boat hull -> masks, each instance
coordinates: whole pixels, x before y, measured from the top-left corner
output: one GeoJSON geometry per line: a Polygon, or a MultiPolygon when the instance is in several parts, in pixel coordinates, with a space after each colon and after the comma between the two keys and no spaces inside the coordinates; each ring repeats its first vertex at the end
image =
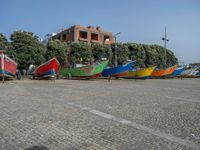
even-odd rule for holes
{"type": "Polygon", "coordinates": [[[90,65],[85,66],[76,68],[62,68],[61,73],[62,71],[62,76],[64,77],[68,77],[68,78],[72,77],[87,78],[98,78],[101,74],[105,67],[107,66],[108,62],[109,61],[101,61],[101,62],[96,64],[90,65]]]}
{"type": "Polygon", "coordinates": [[[1,55],[0,53],[0,77],[3,77],[12,78],[16,76],[17,64],[16,62],[6,55],[2,53],[1,55]]]}
{"type": "Polygon", "coordinates": [[[170,75],[171,77],[180,76],[183,71],[185,70],[185,66],[181,66],[183,67],[179,67],[170,75]]]}
{"type": "Polygon", "coordinates": [[[60,65],[60,64],[56,58],[54,58],[50,60],[49,61],[44,63],[38,67],[36,69],[34,72],[35,77],[42,78],[46,78],[51,77],[51,78],[55,77],[59,69],[60,65]]]}
{"type": "Polygon", "coordinates": [[[155,68],[155,65],[154,67],[150,67],[139,70],[133,71],[129,71],[127,78],[142,79],[146,79],[150,77],[155,68]]]}
{"type": "Polygon", "coordinates": [[[195,74],[196,74],[198,68],[197,67],[193,68],[184,70],[181,74],[183,76],[191,76],[195,74]]]}
{"type": "Polygon", "coordinates": [[[128,75],[129,69],[130,71],[134,62],[130,62],[126,64],[121,66],[111,68],[107,68],[103,70],[102,75],[104,77],[124,77],[128,75]]]}
{"type": "Polygon", "coordinates": [[[173,73],[177,67],[177,65],[173,66],[169,68],[158,70],[154,70],[151,75],[151,77],[162,77],[167,76],[173,73]]]}

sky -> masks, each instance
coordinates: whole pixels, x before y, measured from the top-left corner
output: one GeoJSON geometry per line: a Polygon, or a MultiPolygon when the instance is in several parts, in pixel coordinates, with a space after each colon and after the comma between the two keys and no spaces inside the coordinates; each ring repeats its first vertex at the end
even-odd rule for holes
{"type": "Polygon", "coordinates": [[[189,63],[194,62],[200,62],[200,0],[0,0],[0,33],[3,33],[8,39],[12,33],[17,30],[21,30],[30,31],[41,38],[44,38],[45,34],[55,32],[59,32],[63,28],[67,28],[76,24],[84,26],[100,26],[103,30],[112,32],[113,34],[121,32],[117,39],[118,42],[130,42],[148,44],[158,44],[163,46],[164,44],[161,39],[164,35],[164,28],[167,27],[167,34],[169,41],[167,44],[167,48],[171,49],[179,60],[179,62],[189,63]]]}

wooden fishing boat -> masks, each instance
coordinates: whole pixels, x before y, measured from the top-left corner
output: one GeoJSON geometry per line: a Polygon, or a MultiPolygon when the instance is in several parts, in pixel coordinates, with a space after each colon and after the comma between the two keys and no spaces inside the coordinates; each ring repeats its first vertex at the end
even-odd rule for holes
{"type": "Polygon", "coordinates": [[[171,77],[180,76],[183,71],[185,70],[185,66],[181,66],[177,68],[176,68],[174,72],[169,76],[171,77]]]}
{"type": "Polygon", "coordinates": [[[150,77],[155,68],[155,65],[154,67],[150,67],[142,69],[140,69],[132,70],[128,72],[128,76],[126,78],[142,79],[146,79],[150,77]]]}
{"type": "Polygon", "coordinates": [[[157,70],[154,70],[151,75],[151,77],[154,77],[152,78],[157,77],[162,77],[167,76],[173,73],[177,67],[179,65],[175,65],[169,68],[157,70]]]}
{"type": "Polygon", "coordinates": [[[4,81],[4,78],[14,78],[16,76],[17,64],[16,62],[2,52],[0,52],[0,76],[4,81]]]}
{"type": "Polygon", "coordinates": [[[52,59],[42,64],[36,68],[33,74],[34,74],[34,77],[39,78],[55,78],[59,69],[60,65],[60,64],[56,58],[52,58],[52,59]]]}
{"type": "Polygon", "coordinates": [[[197,69],[191,73],[192,76],[196,76],[197,75],[199,71],[199,67],[194,67],[197,69]]]}
{"type": "Polygon", "coordinates": [[[199,68],[195,67],[193,68],[187,69],[182,72],[181,75],[184,76],[192,76],[196,74],[197,73],[197,69],[199,68]]]}
{"type": "Polygon", "coordinates": [[[127,64],[111,68],[107,68],[103,70],[102,75],[104,77],[124,77],[128,75],[128,73],[132,68],[132,66],[134,62],[133,61],[128,63],[127,64]]]}
{"type": "Polygon", "coordinates": [[[93,65],[88,65],[80,67],[74,68],[62,68],[61,73],[62,73],[62,77],[66,77],[69,78],[73,77],[84,78],[95,78],[99,77],[104,69],[107,65],[108,64],[108,60],[104,61],[102,61],[97,63],[91,64],[93,65]]]}

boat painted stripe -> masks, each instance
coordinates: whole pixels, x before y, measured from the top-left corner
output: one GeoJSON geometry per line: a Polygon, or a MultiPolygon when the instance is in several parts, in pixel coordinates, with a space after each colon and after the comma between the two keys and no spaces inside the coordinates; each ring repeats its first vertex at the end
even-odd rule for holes
{"type": "Polygon", "coordinates": [[[122,71],[120,72],[115,74],[111,74],[110,77],[114,77],[123,76],[128,74],[128,71],[122,71]]]}
{"type": "Polygon", "coordinates": [[[52,69],[40,75],[36,75],[39,77],[46,76],[54,76],[56,74],[54,69],[52,69]]]}
{"type": "Polygon", "coordinates": [[[200,145],[197,144],[193,142],[186,139],[181,139],[183,138],[176,137],[170,134],[159,131],[148,127],[143,125],[138,124],[135,122],[121,118],[119,118],[110,114],[106,113],[93,109],[89,107],[86,107],[72,102],[68,102],[70,103],[66,103],[69,105],[91,113],[98,116],[120,123],[124,125],[130,126],[137,129],[148,133],[159,137],[162,138],[167,139],[169,141],[177,143],[181,145],[183,145],[187,147],[195,148],[196,149],[200,149],[200,145]]]}
{"type": "Polygon", "coordinates": [[[46,75],[42,76],[39,76],[45,78],[52,77],[52,78],[56,76],[54,75],[46,75]]]}
{"type": "Polygon", "coordinates": [[[4,75],[5,76],[14,77],[16,75],[13,75],[13,74],[9,72],[4,70],[0,70],[0,75],[3,76],[4,75]]]}
{"type": "Polygon", "coordinates": [[[93,75],[87,76],[72,76],[73,79],[73,77],[86,78],[99,78],[96,76],[100,76],[101,74],[102,73],[98,73],[93,75]]]}
{"type": "Polygon", "coordinates": [[[8,56],[6,55],[4,55],[4,57],[13,63],[17,66],[17,63],[12,59],[8,56]]]}

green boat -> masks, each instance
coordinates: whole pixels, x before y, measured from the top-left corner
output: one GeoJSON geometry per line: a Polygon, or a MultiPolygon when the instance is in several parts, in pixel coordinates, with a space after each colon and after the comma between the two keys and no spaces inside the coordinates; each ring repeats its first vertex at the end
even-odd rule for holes
{"type": "Polygon", "coordinates": [[[62,68],[61,73],[62,73],[62,77],[66,77],[69,78],[73,77],[88,78],[96,78],[100,76],[101,76],[101,74],[104,69],[107,65],[108,64],[108,60],[104,61],[102,61],[97,63],[91,64],[93,65],[88,65],[80,67],[74,68],[62,68]]]}

